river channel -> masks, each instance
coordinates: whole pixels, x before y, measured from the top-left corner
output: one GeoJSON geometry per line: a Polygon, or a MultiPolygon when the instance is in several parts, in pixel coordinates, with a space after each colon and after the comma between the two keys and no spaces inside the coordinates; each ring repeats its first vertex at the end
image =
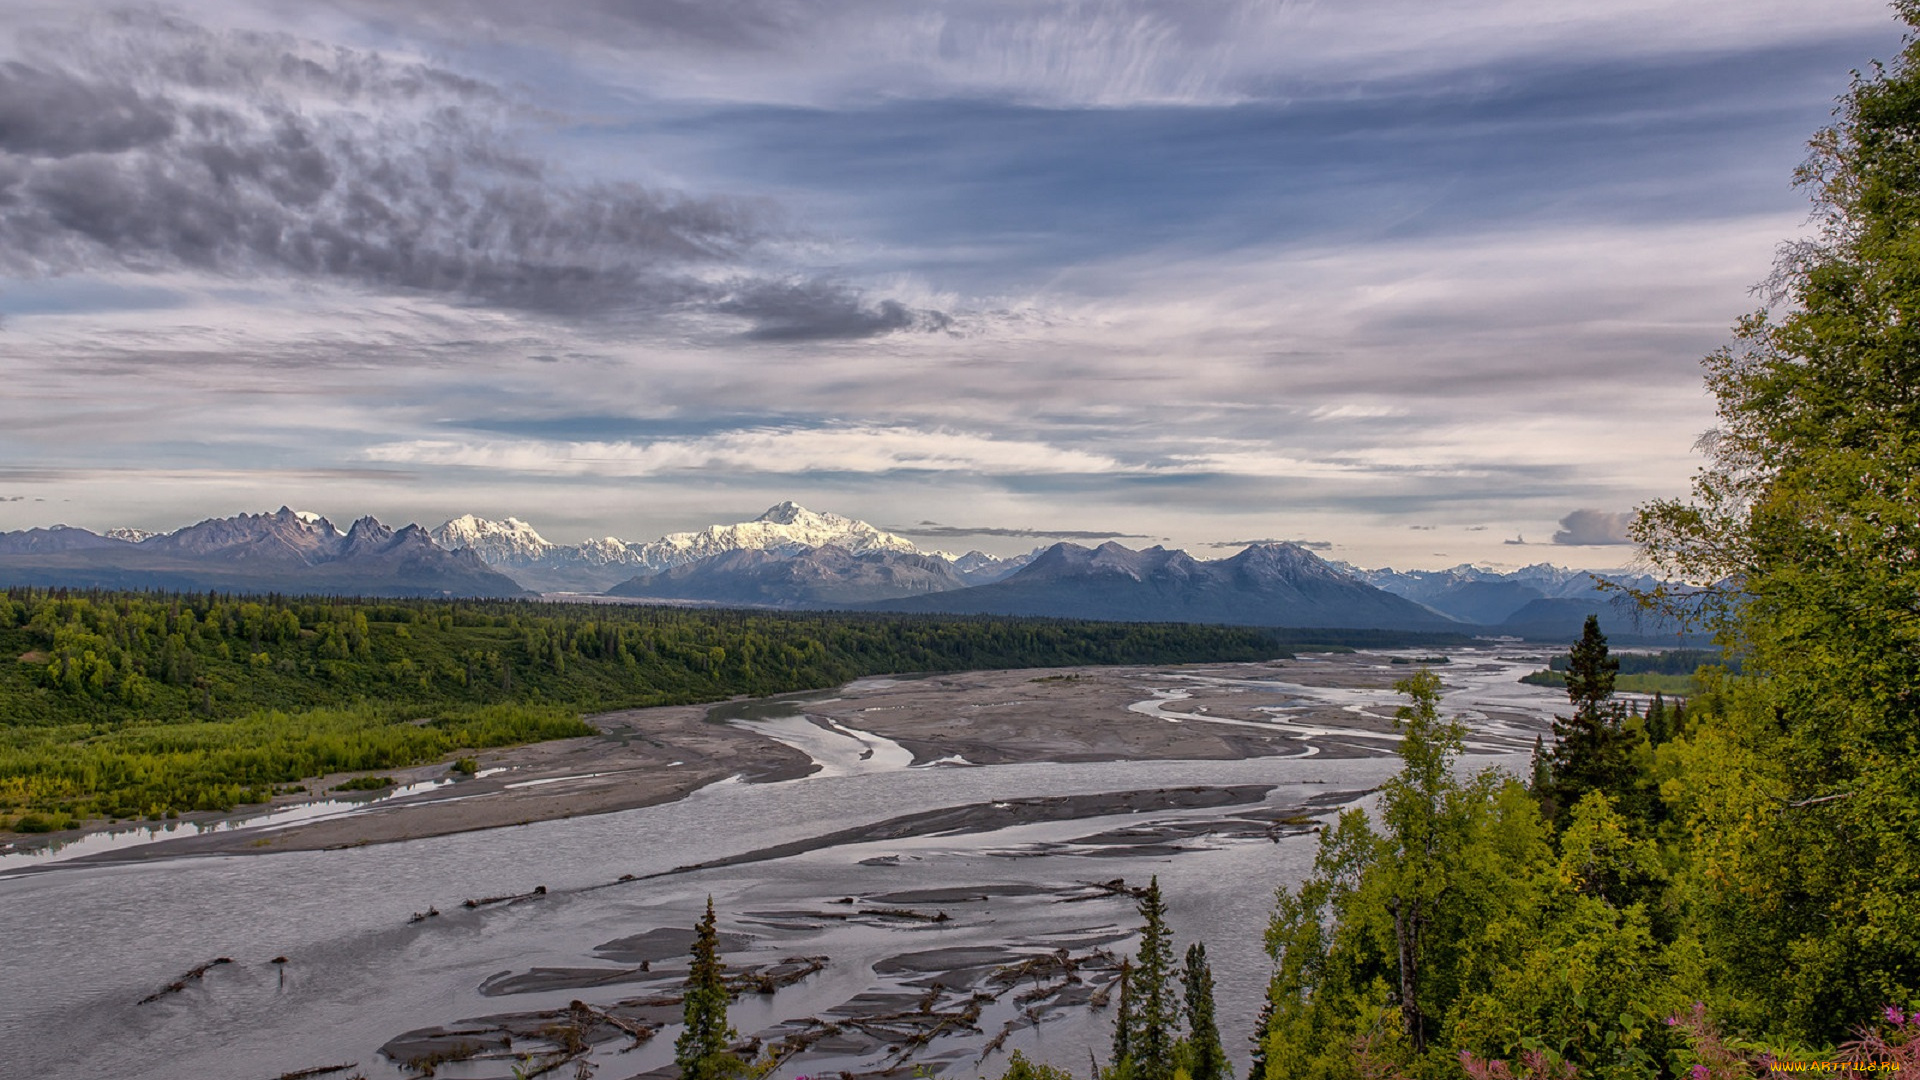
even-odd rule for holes
{"type": "MultiPolygon", "coordinates": [[[[933,987],[909,957],[1069,954],[1084,958],[1131,947],[1132,900],[1096,888],[1097,882],[1161,880],[1178,946],[1204,939],[1215,964],[1224,1042],[1240,1066],[1268,968],[1258,942],[1276,886],[1297,882],[1311,865],[1316,840],[1310,828],[1394,772],[1393,738],[1379,736],[1376,755],[1318,756],[1306,731],[1298,754],[1236,761],[1119,761],[911,767],[912,755],[880,735],[807,721],[803,702],[742,711],[724,722],[757,726],[822,764],[813,776],[776,783],[717,782],[679,801],[628,811],[350,849],[116,862],[1,863],[0,1075],[21,1080],[112,1077],[265,1080],[298,1070],[349,1062],[368,1079],[417,1075],[379,1052],[396,1035],[486,1017],[566,1009],[576,999],[599,1008],[647,989],[640,940],[651,932],[690,926],[711,896],[737,968],[803,955],[825,957],[823,969],[769,995],[744,995],[732,1016],[743,1036],[801,1017],[860,1015],[858,1003],[933,987]],[[1081,816],[860,837],[849,829],[923,812],[1115,793],[1193,788],[1255,791],[1232,806],[1152,802],[1081,816]],[[673,873],[790,843],[793,853],[673,873]],[[170,982],[216,958],[229,958],[169,993],[170,982]],[[521,898],[467,909],[466,899],[521,898]]],[[[1565,698],[1515,681],[1528,667],[1487,648],[1449,650],[1445,705],[1473,729],[1468,767],[1525,768],[1525,749],[1565,698]]],[[[1103,1053],[1111,1009],[1016,1005],[1009,994],[975,1020],[980,1038],[929,1042],[922,1061],[959,1076],[992,1075],[1013,1048],[1084,1073],[1090,1052],[1103,1053]]],[[[1304,705],[1336,703],[1360,720],[1392,716],[1392,692],[1305,686],[1278,678],[1248,684],[1279,726],[1304,705]]],[[[671,1025],[643,1045],[609,1042],[581,1060],[605,1080],[644,1075],[672,1060],[671,1025]]],[[[1179,709],[1189,678],[1172,668],[1146,677],[1133,711],[1177,724],[1216,720],[1179,709]]],[[[879,1051],[827,1042],[774,1075],[871,1068],[879,1051]]],[[[501,1054],[439,1065],[442,1078],[508,1078],[518,1063],[501,1054]]],[[[1087,958],[1086,986],[1100,986],[1096,961],[1087,958]]]]}

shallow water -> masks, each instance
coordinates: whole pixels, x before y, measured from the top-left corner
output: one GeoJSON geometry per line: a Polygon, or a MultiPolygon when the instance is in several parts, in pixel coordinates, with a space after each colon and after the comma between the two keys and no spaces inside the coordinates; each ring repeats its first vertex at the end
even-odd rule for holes
{"type": "MultiPolygon", "coordinates": [[[[374,1054],[381,1042],[408,1029],[503,1011],[562,1007],[570,997],[615,1001],[623,991],[555,991],[502,999],[481,997],[479,984],[499,972],[588,963],[593,945],[662,925],[688,926],[709,894],[726,924],[743,913],[891,889],[1161,877],[1179,942],[1204,937],[1215,960],[1225,1043],[1239,1060],[1267,971],[1257,943],[1276,886],[1297,881],[1312,861],[1313,838],[1191,845],[1177,855],[1093,859],[1070,854],[1011,858],[1115,824],[1094,819],[829,848],[787,858],[604,887],[624,873],[643,876],[917,811],[1005,799],[1192,785],[1272,784],[1271,804],[1284,807],[1329,790],[1370,788],[1398,768],[1394,757],[1290,757],[1231,762],[1117,762],[908,769],[905,751],[869,733],[818,726],[782,707],[743,711],[741,721],[814,754],[826,768],[812,777],[775,784],[716,783],[675,804],[357,849],[163,860],[116,865],[64,864],[42,872],[0,875],[0,938],[9,944],[0,975],[0,1039],[8,1078],[252,1078],[353,1060],[369,1078],[404,1075],[374,1054]],[[197,965],[222,955],[234,959],[181,992],[144,1006],[135,1002],[197,965]],[[467,898],[524,893],[539,884],[549,891],[540,901],[468,912],[458,906],[467,898]],[[415,925],[408,918],[432,906],[448,914],[415,925]]],[[[1504,684],[1525,669],[1483,651],[1456,651],[1443,675],[1449,710],[1462,711],[1487,750],[1515,750],[1537,730],[1500,714],[1541,717],[1565,700],[1554,690],[1504,684]]],[[[870,962],[903,949],[900,934],[859,933],[849,926],[819,942],[834,964],[768,1005],[745,1001],[733,1018],[741,1030],[850,996],[871,982],[870,962]]],[[[1046,1024],[1008,1042],[1078,1070],[1104,1037],[1106,1017],[1046,1024]]],[[[1011,937],[1043,931],[1034,914],[1003,905],[944,926],[908,930],[928,947],[981,935],[1011,937]]],[[[1393,695],[1276,683],[1246,690],[1282,714],[1305,698],[1392,716],[1393,695]]],[[[672,1030],[598,1075],[628,1077],[671,1058],[672,1030]]],[[[1122,903],[1055,916],[1061,927],[1130,920],[1122,903]]],[[[443,1069],[441,1076],[506,1076],[498,1066],[443,1069]]],[[[1471,759],[1524,768],[1523,755],[1471,759]]]]}
{"type": "Polygon", "coordinates": [[[397,799],[413,797],[448,787],[458,781],[450,779],[419,782],[384,791],[319,800],[265,812],[241,813],[209,820],[189,820],[137,825],[89,833],[70,840],[57,840],[38,845],[30,841],[18,843],[15,850],[0,852],[0,873],[52,864],[191,836],[245,830],[269,831],[357,812],[397,799]]]}

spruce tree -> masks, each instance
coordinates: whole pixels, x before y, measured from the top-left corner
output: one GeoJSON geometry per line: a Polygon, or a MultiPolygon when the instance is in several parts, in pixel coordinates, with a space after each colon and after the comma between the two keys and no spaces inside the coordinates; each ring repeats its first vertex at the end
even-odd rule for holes
{"type": "Polygon", "coordinates": [[[1575,715],[1555,719],[1552,726],[1556,743],[1549,755],[1551,780],[1547,790],[1549,814],[1558,822],[1589,792],[1598,790],[1619,800],[1631,812],[1642,810],[1631,753],[1635,735],[1622,727],[1623,709],[1612,697],[1619,661],[1610,656],[1605,635],[1600,630],[1597,616],[1587,616],[1580,641],[1570,648],[1565,689],[1575,715]]]}
{"type": "Polygon", "coordinates": [[[1274,995],[1270,992],[1266,997],[1256,1021],[1253,1034],[1249,1040],[1252,1044],[1249,1069],[1247,1080],[1269,1080],[1267,1066],[1267,1036],[1275,1015],[1274,995]]]}
{"type": "Polygon", "coordinates": [[[1111,1046],[1112,1063],[1103,1074],[1110,1080],[1117,1080],[1131,1075],[1135,1022],[1132,993],[1133,969],[1131,961],[1123,959],[1117,983],[1118,1002],[1111,1046]]]}
{"type": "Polygon", "coordinates": [[[727,1021],[729,997],[723,978],[724,965],[719,957],[715,917],[712,900],[709,895],[705,915],[697,927],[684,999],[685,1028],[675,1043],[675,1064],[679,1067],[682,1080],[728,1080],[742,1072],[744,1063],[729,1048],[736,1034],[727,1021]]]}
{"type": "Polygon", "coordinates": [[[1649,743],[1656,747],[1670,740],[1670,734],[1667,713],[1663,695],[1657,689],[1646,713],[1645,728],[1649,743]]]}
{"type": "Polygon", "coordinates": [[[1174,1050],[1179,1037],[1179,1019],[1174,988],[1171,934],[1165,922],[1165,908],[1156,874],[1137,905],[1144,922],[1136,969],[1132,977],[1134,1030],[1131,1036],[1133,1075],[1138,1080],[1172,1080],[1175,1068],[1174,1050]]]}
{"type": "Polygon", "coordinates": [[[1186,953],[1182,979],[1188,1037],[1185,1043],[1184,1064],[1190,1080],[1232,1080],[1232,1073],[1222,1045],[1215,1016],[1214,983],[1204,944],[1197,942],[1190,945],[1186,953]]]}

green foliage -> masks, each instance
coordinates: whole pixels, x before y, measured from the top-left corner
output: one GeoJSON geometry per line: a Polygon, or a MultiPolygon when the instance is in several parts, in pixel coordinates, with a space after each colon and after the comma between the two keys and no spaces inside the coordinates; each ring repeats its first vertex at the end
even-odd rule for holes
{"type": "Polygon", "coordinates": [[[1030,1060],[1020,1051],[1016,1050],[1010,1056],[1007,1067],[999,1080],[1073,1080],[1072,1073],[1045,1063],[1037,1063],[1030,1060]]]}
{"type": "MultiPolygon", "coordinates": [[[[1692,675],[1649,673],[1619,674],[1615,680],[1615,689],[1620,692],[1644,694],[1660,693],[1687,696],[1698,691],[1698,682],[1692,675]]],[[[1565,688],[1565,676],[1558,671],[1540,670],[1521,676],[1519,680],[1522,684],[1559,688],[1565,688]]]]}
{"type": "MultiPolygon", "coordinates": [[[[170,811],[223,810],[270,799],[274,786],[331,773],[395,769],[433,761],[458,748],[499,746],[592,733],[570,710],[549,706],[466,706],[436,711],[363,705],[342,709],[318,709],[292,714],[267,710],[230,720],[0,728],[0,805],[29,806],[87,817],[158,818],[170,811]]],[[[348,791],[390,786],[390,777],[348,782],[348,791]]]]}
{"type": "Polygon", "coordinates": [[[1267,659],[1280,652],[1270,636],[1256,629],[978,617],[750,613],[509,601],[463,602],[104,593],[10,589],[0,599],[0,809],[128,818],[194,810],[223,810],[270,797],[272,786],[332,772],[394,769],[436,760],[455,751],[591,733],[576,717],[580,711],[696,702],[824,688],[871,674],[1028,666],[1267,659]]]}
{"type": "Polygon", "coordinates": [[[1131,1074],[1134,1049],[1133,1037],[1137,1028],[1137,1015],[1134,997],[1134,968],[1130,958],[1123,958],[1116,985],[1118,1001],[1110,1047],[1111,1063],[1101,1074],[1102,1080],[1126,1080],[1131,1074]]]}
{"type": "MultiPolygon", "coordinates": [[[[1920,996],[1920,908],[1911,898],[1920,870],[1920,478],[1920,45],[1911,35],[1896,63],[1859,75],[1798,178],[1815,196],[1819,235],[1788,250],[1771,282],[1773,306],[1740,322],[1735,345],[1707,358],[1708,384],[1718,399],[1719,424],[1691,499],[1644,506],[1634,532],[1654,562],[1676,578],[1711,585],[1705,611],[1751,677],[1719,686],[1712,709],[1690,709],[1691,738],[1672,748],[1673,792],[1692,846],[1686,898],[1708,947],[1719,1015],[1737,1029],[1810,1041],[1835,1041],[1884,1003],[1920,996]]],[[[1920,3],[1895,4],[1909,26],[1920,26],[1920,3]]]]}
{"type": "Polygon", "coordinates": [[[1165,922],[1166,909],[1155,875],[1137,903],[1143,922],[1141,941],[1129,984],[1133,1030],[1129,1038],[1131,1075],[1136,1080],[1172,1080],[1175,1067],[1175,1047],[1180,1035],[1180,1019],[1174,985],[1171,933],[1165,922]]]}
{"type": "Polygon", "coordinates": [[[1597,793],[1576,804],[1558,847],[1535,799],[1514,779],[1489,771],[1461,780],[1453,767],[1463,747],[1461,727],[1437,716],[1438,681],[1425,671],[1399,685],[1411,702],[1401,710],[1403,770],[1381,790],[1378,832],[1362,810],[1347,811],[1323,834],[1313,873],[1297,890],[1280,890],[1266,939],[1275,967],[1262,1024],[1263,1075],[1348,1080],[1361,1074],[1456,1077],[1462,1051],[1487,1061],[1537,1052],[1580,1069],[1580,1076],[1661,1077],[1672,1038],[1662,1020],[1700,988],[1696,947],[1667,939],[1652,909],[1665,903],[1666,873],[1656,845],[1633,834],[1634,824],[1597,793]]]}
{"type": "Polygon", "coordinates": [[[724,964],[719,958],[715,915],[710,895],[705,914],[697,926],[690,967],[684,995],[684,1029],[675,1044],[675,1063],[683,1080],[729,1080],[745,1071],[746,1063],[729,1047],[738,1034],[728,1024],[727,1011],[730,998],[723,979],[724,964]]]}
{"type": "Polygon", "coordinates": [[[1575,711],[1571,718],[1556,718],[1552,725],[1556,743],[1548,753],[1549,783],[1542,793],[1549,815],[1557,821],[1591,792],[1602,792],[1629,803],[1635,813],[1644,816],[1651,813],[1651,793],[1643,789],[1633,756],[1640,735],[1624,726],[1625,710],[1613,697],[1618,662],[1612,658],[1596,617],[1587,616],[1581,639],[1569,649],[1565,691],[1575,711]]]}
{"type": "Polygon", "coordinates": [[[1178,1057],[1181,1071],[1193,1080],[1233,1080],[1233,1074],[1222,1045],[1216,1018],[1213,976],[1203,943],[1195,942],[1188,947],[1181,979],[1184,998],[1187,1038],[1180,1044],[1178,1057]]]}
{"type": "Polygon", "coordinates": [[[393,787],[396,781],[390,776],[365,776],[354,778],[334,786],[331,790],[336,791],[379,791],[393,787]]]}
{"type": "MultiPolygon", "coordinates": [[[[1610,658],[1616,665],[1615,670],[1620,677],[1639,674],[1690,675],[1703,666],[1723,667],[1736,675],[1740,670],[1740,661],[1736,658],[1727,658],[1717,651],[1701,649],[1670,649],[1656,652],[1616,654],[1610,658]]],[[[1549,658],[1549,669],[1555,672],[1566,672],[1571,662],[1570,654],[1549,658]]],[[[1630,690],[1631,686],[1616,679],[1616,690],[1630,690]]]]}

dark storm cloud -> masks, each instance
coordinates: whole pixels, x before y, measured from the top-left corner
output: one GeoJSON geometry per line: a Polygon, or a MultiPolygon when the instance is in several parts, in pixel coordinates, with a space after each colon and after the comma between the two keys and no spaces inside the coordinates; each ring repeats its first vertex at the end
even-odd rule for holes
{"type": "Polygon", "coordinates": [[[1627,531],[1636,516],[1630,512],[1609,512],[1579,508],[1560,520],[1561,529],[1553,534],[1552,543],[1560,545],[1624,545],[1633,543],[1627,531]]]}
{"type": "Polygon", "coordinates": [[[1076,540],[1133,539],[1157,539],[1151,535],[1116,531],[1065,530],[1047,530],[1027,528],[947,526],[926,522],[918,526],[906,527],[887,527],[887,531],[925,538],[954,538],[979,536],[1013,538],[1034,538],[1076,540]]]}
{"type": "Polygon", "coordinates": [[[785,280],[721,288],[698,277],[701,267],[735,267],[781,230],[773,211],[762,203],[654,190],[628,182],[574,182],[516,147],[516,133],[531,116],[494,87],[426,66],[277,35],[211,31],[163,16],[125,15],[108,20],[101,39],[55,39],[46,59],[0,68],[0,268],[19,278],[111,269],[281,275],[541,313],[600,317],[715,310],[749,318],[756,338],[867,337],[906,327],[921,317],[893,301],[867,299],[849,286],[785,280]]]}
{"type": "Polygon", "coordinates": [[[949,329],[950,317],[936,311],[916,311],[894,300],[872,301],[844,284],[814,280],[751,282],[712,305],[716,311],[749,319],[755,325],[744,335],[751,340],[795,342],[867,338],[909,329],[932,331],[949,329]]]}
{"type": "Polygon", "coordinates": [[[0,153],[60,158],[83,153],[117,153],[164,139],[173,133],[172,108],[148,99],[128,87],[93,84],[64,72],[44,70],[15,61],[0,65],[0,153]]]}

